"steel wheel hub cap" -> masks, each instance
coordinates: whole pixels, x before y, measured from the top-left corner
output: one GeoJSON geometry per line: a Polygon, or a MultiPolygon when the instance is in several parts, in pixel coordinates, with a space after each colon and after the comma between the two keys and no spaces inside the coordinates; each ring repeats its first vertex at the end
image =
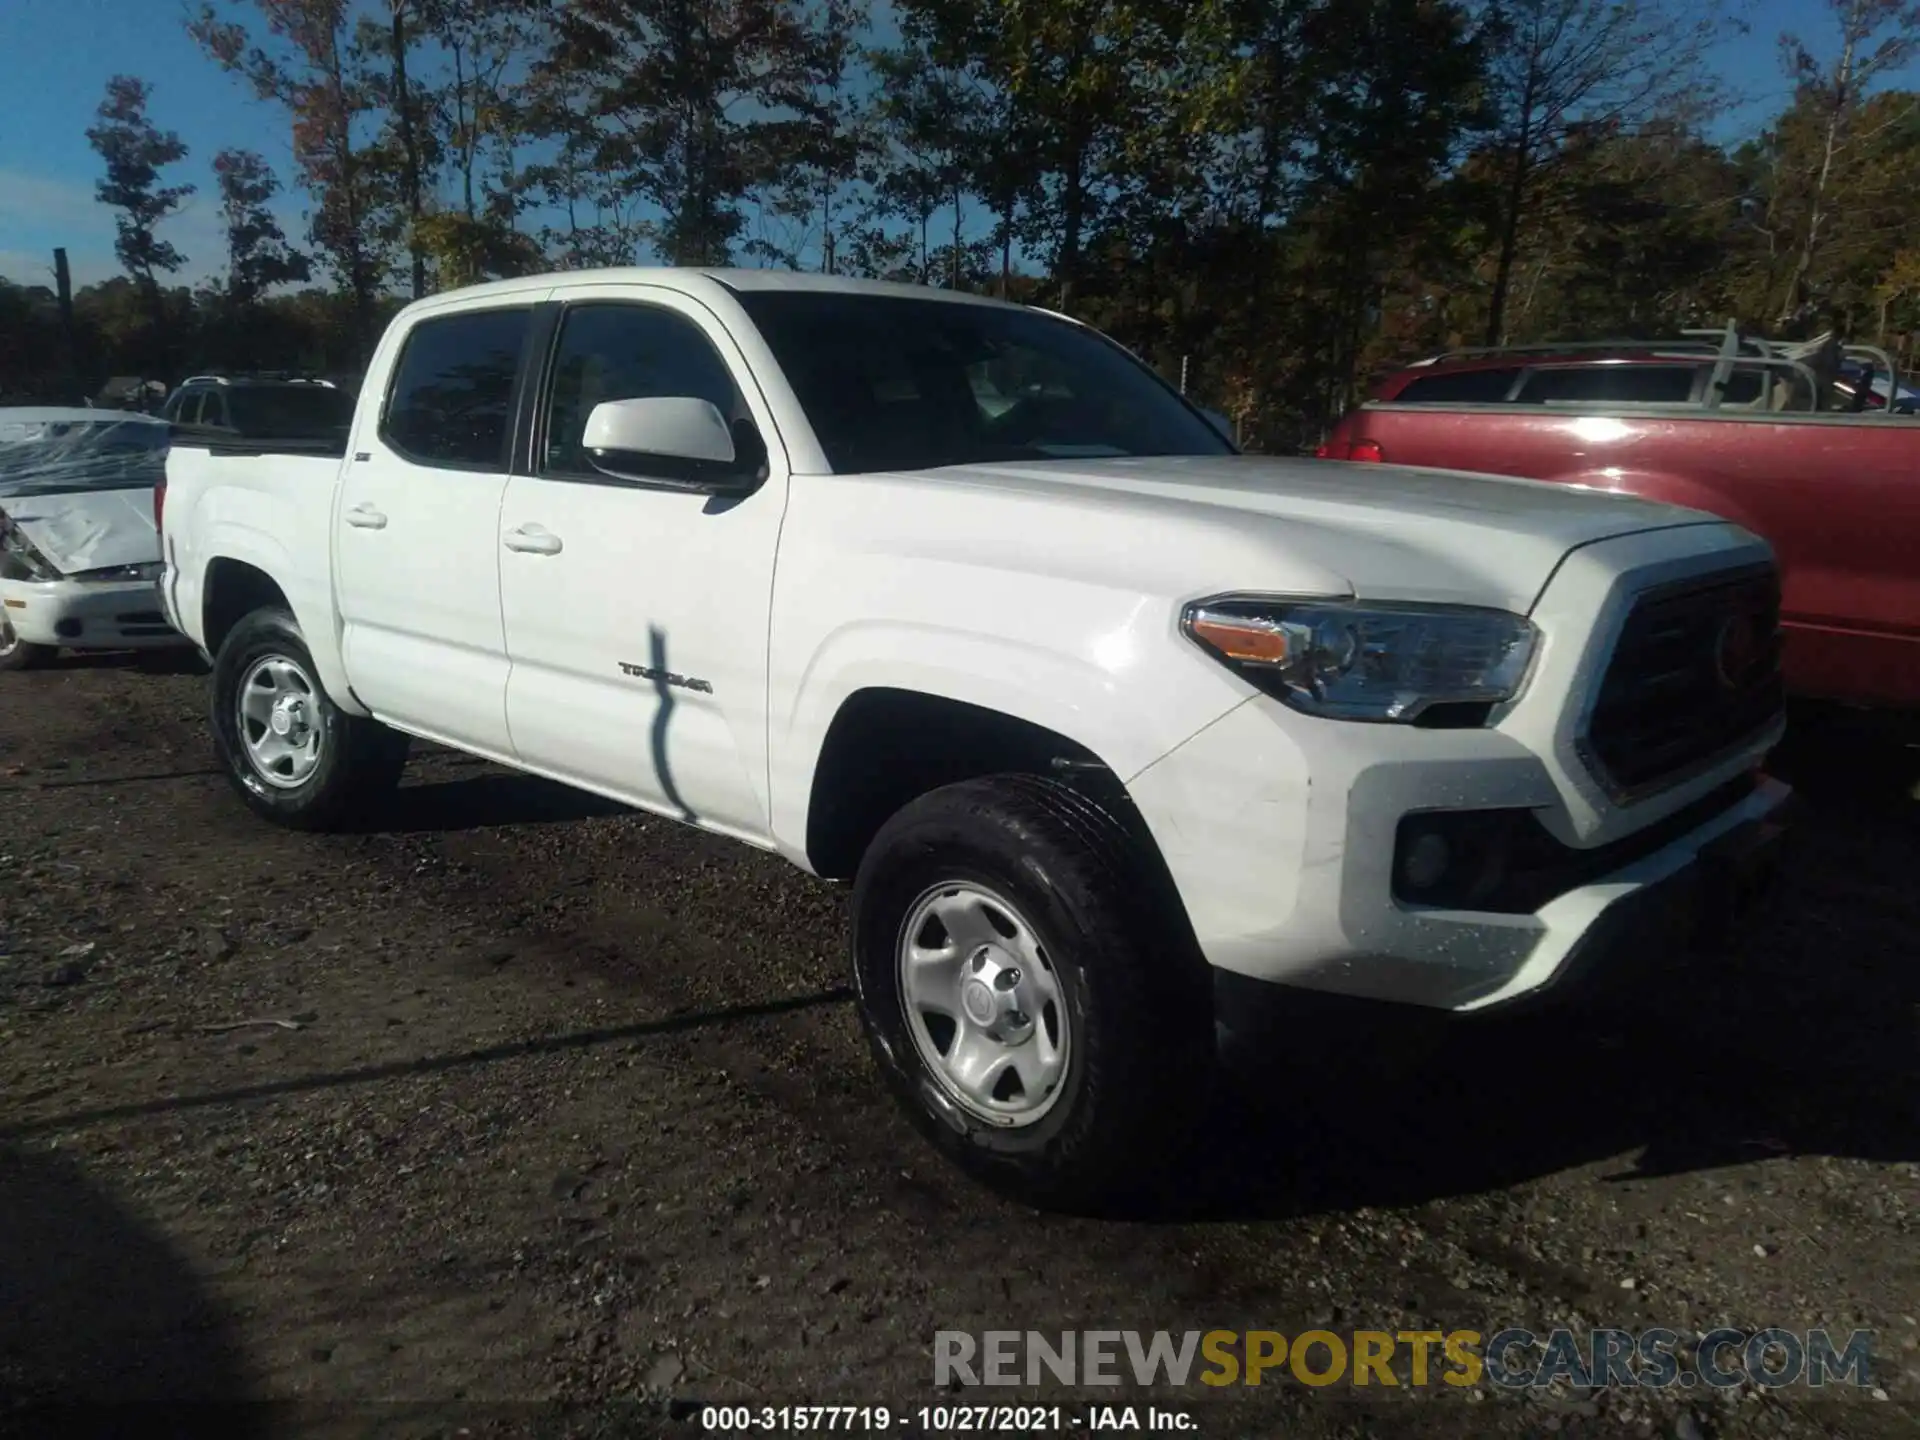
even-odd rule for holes
{"type": "Polygon", "coordinates": [[[928,889],[911,907],[901,932],[899,955],[902,1004],[915,1047],[947,1097],[971,1114],[997,1126],[1012,1128],[1035,1123],[1057,1102],[1071,1056],[1070,1025],[1059,978],[1030,924],[1000,896],[977,885],[948,883],[928,889]]]}
{"type": "Polygon", "coordinates": [[[306,702],[298,696],[283,695],[275,700],[269,722],[275,736],[297,740],[304,739],[310,727],[306,702]]]}
{"type": "Polygon", "coordinates": [[[309,779],[321,760],[323,733],[318,721],[318,687],[299,663],[284,656],[266,656],[254,662],[242,679],[236,702],[238,731],[250,766],[259,779],[277,788],[293,789],[309,779]]]}

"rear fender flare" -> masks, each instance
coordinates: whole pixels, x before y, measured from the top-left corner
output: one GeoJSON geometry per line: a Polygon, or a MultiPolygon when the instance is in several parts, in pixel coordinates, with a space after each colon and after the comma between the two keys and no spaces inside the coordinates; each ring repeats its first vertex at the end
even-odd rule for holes
{"type": "Polygon", "coordinates": [[[216,520],[209,526],[205,546],[207,559],[201,570],[192,603],[198,613],[203,612],[207,596],[207,584],[217,561],[225,560],[247,565],[271,579],[286,597],[329,698],[344,712],[362,718],[369,713],[353,696],[346,669],[329,575],[313,576],[303,570],[290,550],[272,534],[232,519],[216,520]]]}

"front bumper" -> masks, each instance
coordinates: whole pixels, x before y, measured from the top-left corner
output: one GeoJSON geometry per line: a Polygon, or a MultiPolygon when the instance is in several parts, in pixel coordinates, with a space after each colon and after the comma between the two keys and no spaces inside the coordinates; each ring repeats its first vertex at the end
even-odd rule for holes
{"type": "Polygon", "coordinates": [[[188,643],[157,608],[153,581],[95,583],[69,580],[45,582],[0,581],[0,602],[20,639],[30,644],[77,649],[150,649],[179,647],[188,643]]]}
{"type": "Polygon", "coordinates": [[[1497,730],[1430,731],[1312,720],[1258,698],[1248,702],[1133,780],[1129,788],[1172,873],[1203,953],[1217,969],[1255,981],[1457,1012],[1488,1010],[1539,995],[1575,974],[1641,952],[1684,944],[1698,927],[1687,906],[1704,912],[1739,908],[1695,899],[1728,890],[1726,850],[1754,844],[1758,850],[1736,892],[1761,889],[1789,787],[1764,777],[1717,809],[1710,797],[1754,766],[1779,737],[1771,731],[1710,775],[1636,807],[1647,829],[1705,803],[1710,814],[1611,870],[1587,875],[1525,914],[1411,905],[1394,898],[1397,829],[1408,815],[1480,809],[1531,810],[1553,829],[1566,817],[1565,801],[1547,765],[1515,737],[1497,730]]]}

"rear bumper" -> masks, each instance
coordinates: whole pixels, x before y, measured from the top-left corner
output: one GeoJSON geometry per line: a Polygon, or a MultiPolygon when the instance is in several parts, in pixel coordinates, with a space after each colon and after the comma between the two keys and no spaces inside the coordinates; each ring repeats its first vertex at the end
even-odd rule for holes
{"type": "Polygon", "coordinates": [[[99,583],[65,580],[41,583],[0,580],[0,600],[18,636],[29,644],[76,649],[150,649],[179,647],[190,643],[170,623],[157,606],[154,584],[149,581],[99,583]]]}

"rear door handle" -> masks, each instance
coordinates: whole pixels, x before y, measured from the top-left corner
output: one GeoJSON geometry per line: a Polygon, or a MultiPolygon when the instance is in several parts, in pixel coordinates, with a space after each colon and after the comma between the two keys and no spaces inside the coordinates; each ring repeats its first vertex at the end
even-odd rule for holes
{"type": "Polygon", "coordinates": [[[530,522],[505,533],[503,542],[507,549],[517,552],[544,555],[556,555],[564,548],[561,539],[541,526],[530,522]]]}
{"type": "Polygon", "coordinates": [[[370,504],[362,503],[348,510],[345,517],[348,524],[356,528],[371,529],[382,529],[388,524],[388,517],[370,504]]]}

